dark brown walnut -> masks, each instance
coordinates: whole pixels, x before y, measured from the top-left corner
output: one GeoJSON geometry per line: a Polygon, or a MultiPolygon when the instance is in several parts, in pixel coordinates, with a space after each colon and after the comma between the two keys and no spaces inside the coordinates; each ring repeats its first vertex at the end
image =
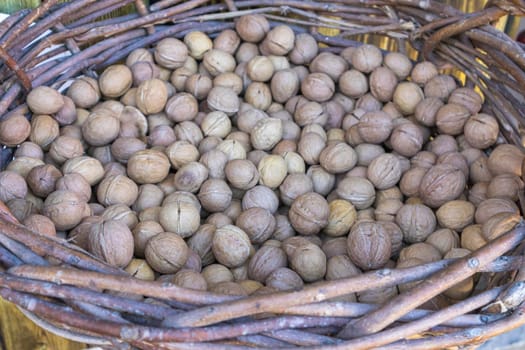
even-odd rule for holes
{"type": "Polygon", "coordinates": [[[402,172],[401,165],[400,161],[398,157],[390,153],[386,153],[379,156],[373,160],[370,164],[367,169],[367,175],[368,179],[372,182],[377,189],[381,190],[389,188],[397,184],[401,178],[402,172]]]}
{"type": "Polygon", "coordinates": [[[43,198],[48,196],[51,192],[55,191],[57,181],[63,174],[54,166],[50,164],[45,165],[35,167],[29,172],[26,178],[27,183],[33,194],[43,198]]]}
{"type": "Polygon", "coordinates": [[[488,167],[493,176],[504,174],[506,173],[510,174],[514,174],[518,176],[522,176],[522,168],[521,168],[525,155],[517,146],[508,144],[501,144],[496,147],[491,153],[488,160],[488,167]]]}
{"type": "Polygon", "coordinates": [[[156,271],[162,273],[175,273],[182,268],[188,259],[189,251],[188,247],[183,239],[177,234],[169,232],[163,232],[154,236],[147,242],[145,250],[145,258],[149,265],[156,271]]]}
{"type": "Polygon", "coordinates": [[[436,217],[433,211],[428,207],[422,204],[406,204],[399,209],[396,215],[396,222],[403,232],[404,241],[411,243],[415,243],[425,241],[430,234],[435,231],[436,223],[436,217]]]}
{"type": "Polygon", "coordinates": [[[119,267],[123,267],[127,266],[133,257],[134,246],[132,233],[126,225],[120,222],[113,220],[107,220],[94,223],[89,230],[89,242],[88,240],[89,251],[96,256],[107,262],[108,264],[119,267]]]}
{"type": "Polygon", "coordinates": [[[360,221],[353,226],[348,236],[347,245],[348,255],[354,264],[364,270],[370,270],[379,268],[385,265],[388,261],[390,257],[392,249],[392,244],[390,236],[386,233],[382,225],[373,221],[360,221]]]}
{"type": "Polygon", "coordinates": [[[330,210],[326,199],[314,192],[310,192],[297,197],[290,207],[289,216],[290,221],[295,230],[300,233],[306,235],[311,235],[319,233],[328,223],[328,219],[330,210]]]}
{"type": "Polygon", "coordinates": [[[276,222],[275,218],[268,210],[261,208],[249,208],[249,209],[242,211],[235,221],[235,225],[244,231],[248,236],[251,242],[255,244],[262,243],[269,239],[272,235],[276,226],[276,222]]]}
{"type": "Polygon", "coordinates": [[[357,125],[357,129],[361,137],[365,142],[374,144],[378,144],[386,141],[389,137],[393,129],[393,123],[391,117],[386,113],[382,111],[376,111],[372,112],[368,112],[364,114],[357,125]]]}
{"type": "Polygon", "coordinates": [[[350,170],[356,165],[357,161],[357,154],[353,148],[347,144],[343,142],[338,142],[327,145],[320,154],[319,159],[320,164],[326,170],[331,173],[342,173],[346,172],[350,170]]]}
{"type": "Polygon", "coordinates": [[[396,87],[398,83],[397,77],[393,71],[386,67],[381,66],[375,69],[370,75],[370,90],[373,96],[377,99],[382,102],[386,102],[391,101],[396,87]]]}
{"type": "Polygon", "coordinates": [[[420,197],[423,203],[433,208],[436,208],[451,200],[458,198],[465,189],[466,181],[465,176],[461,170],[449,164],[443,163],[434,166],[430,168],[422,179],[419,191],[420,197]]]}
{"type": "Polygon", "coordinates": [[[17,173],[9,170],[4,171],[0,172],[0,201],[6,203],[12,199],[16,198],[21,199],[25,198],[28,192],[28,187],[24,177],[17,173]]]}
{"type": "Polygon", "coordinates": [[[284,251],[279,247],[269,245],[265,245],[258,249],[250,259],[248,266],[248,274],[249,278],[260,282],[264,282],[270,274],[280,268],[287,267],[287,257],[284,251]]]}
{"type": "Polygon", "coordinates": [[[0,144],[10,147],[14,147],[23,142],[30,136],[31,132],[31,125],[24,115],[13,115],[1,121],[0,122],[0,144]]]}
{"type": "Polygon", "coordinates": [[[470,88],[461,87],[454,90],[450,95],[448,102],[456,104],[461,105],[467,108],[471,114],[476,114],[481,110],[483,102],[482,97],[474,90],[470,88]]]}

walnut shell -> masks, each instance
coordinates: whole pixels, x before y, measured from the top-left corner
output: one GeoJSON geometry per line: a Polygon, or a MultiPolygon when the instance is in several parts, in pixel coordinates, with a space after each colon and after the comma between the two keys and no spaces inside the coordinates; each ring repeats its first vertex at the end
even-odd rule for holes
{"type": "Polygon", "coordinates": [[[377,189],[381,190],[389,188],[395,185],[399,182],[402,173],[401,166],[400,162],[398,157],[390,153],[386,153],[379,156],[372,161],[368,167],[367,171],[367,175],[368,179],[372,182],[377,189]]]}
{"type": "Polygon", "coordinates": [[[423,203],[433,208],[438,207],[451,200],[458,198],[465,189],[466,181],[465,177],[461,170],[449,164],[444,163],[436,165],[429,169],[422,179],[419,191],[420,196],[423,203]]]}
{"type": "Polygon", "coordinates": [[[463,200],[453,200],[442,205],[436,212],[436,216],[439,223],[441,227],[445,227],[457,231],[462,231],[466,226],[471,225],[474,219],[475,208],[473,204],[467,201],[463,200]]]}
{"type": "Polygon", "coordinates": [[[428,207],[422,204],[406,204],[401,208],[400,208],[396,215],[396,222],[403,231],[404,240],[410,243],[415,243],[425,241],[430,234],[435,231],[436,223],[436,218],[433,211],[428,207]]]}
{"type": "Polygon", "coordinates": [[[249,278],[263,283],[271,273],[279,268],[287,266],[287,258],[285,252],[281,248],[269,245],[264,245],[253,255],[248,264],[248,274],[249,278]]]}
{"type": "Polygon", "coordinates": [[[327,201],[320,195],[314,192],[310,192],[300,196],[294,200],[290,208],[289,217],[291,223],[295,230],[304,235],[311,235],[316,234],[322,230],[327,225],[330,211],[327,201]]]}
{"type": "Polygon", "coordinates": [[[380,268],[386,264],[391,256],[392,246],[391,238],[379,223],[371,221],[362,221],[356,223],[352,228],[348,236],[347,245],[347,249],[349,257],[356,265],[364,270],[368,270],[380,268]]]}
{"type": "Polygon", "coordinates": [[[177,234],[169,232],[162,232],[152,237],[146,244],[145,253],[146,260],[153,269],[161,273],[175,273],[183,267],[187,260],[189,255],[189,250],[184,240],[177,234]]]}
{"type": "Polygon", "coordinates": [[[215,257],[222,265],[229,267],[238,267],[245,263],[248,259],[252,248],[249,237],[243,230],[236,226],[232,225],[227,225],[216,230],[212,240],[212,250],[215,257]]]}
{"type": "Polygon", "coordinates": [[[120,267],[126,267],[133,257],[134,244],[133,243],[133,235],[126,225],[120,222],[113,220],[107,220],[94,223],[91,227],[89,233],[89,243],[88,243],[90,252],[112,265],[120,267]]]}

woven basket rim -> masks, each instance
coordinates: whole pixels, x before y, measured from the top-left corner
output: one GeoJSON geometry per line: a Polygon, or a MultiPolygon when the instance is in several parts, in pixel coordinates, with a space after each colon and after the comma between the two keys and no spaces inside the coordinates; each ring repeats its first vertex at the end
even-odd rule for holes
{"type": "MultiPolygon", "coordinates": [[[[33,313],[35,320],[42,319],[41,327],[64,329],[61,335],[101,337],[114,344],[125,342],[144,349],[165,348],[185,348],[197,345],[202,349],[241,348],[246,344],[262,347],[281,347],[285,345],[364,349],[379,346],[389,349],[441,347],[477,343],[497,334],[525,324],[523,300],[523,240],[525,236],[525,225],[522,221],[513,229],[466,258],[432,263],[404,269],[382,269],[354,277],[307,287],[300,291],[241,298],[134,280],[68,243],[36,234],[17,222],[4,204],[0,203],[0,264],[10,270],[0,273],[0,296],[33,313]],[[478,272],[500,272],[517,271],[516,281],[482,291],[462,302],[433,313],[415,308],[450,285],[478,272]],[[426,284],[402,294],[380,308],[361,303],[329,302],[325,299],[375,287],[393,286],[425,278],[426,284]],[[496,301],[502,305],[513,297],[519,299],[514,312],[491,315],[469,313],[496,301]],[[93,291],[93,286],[100,290],[124,291],[170,302],[168,307],[136,302],[126,297],[93,291]],[[341,327],[348,324],[347,341],[306,331],[316,327],[341,327]],[[136,321],[125,325],[119,312],[145,314],[158,322],[145,326],[136,321]],[[70,302],[59,306],[41,296],[57,296],[70,302]],[[262,313],[274,313],[274,317],[263,319],[242,319],[262,313]],[[65,266],[51,266],[41,255],[62,261],[65,266]],[[408,340],[409,336],[427,332],[434,336],[408,340]],[[400,326],[386,328],[399,319],[404,323],[400,326]],[[229,338],[237,338],[237,342],[216,343],[229,338]],[[517,247],[516,255],[503,256],[517,247]],[[97,298],[101,304],[95,305],[92,298],[97,298]],[[114,304],[116,312],[107,309],[114,304]]],[[[43,85],[58,87],[78,75],[96,76],[96,71],[121,60],[135,48],[150,46],[165,37],[181,37],[189,31],[198,29],[211,34],[234,27],[232,20],[244,14],[257,13],[267,16],[273,25],[288,23],[297,32],[308,32],[326,46],[325,51],[339,52],[346,47],[361,44],[341,35],[329,37],[319,31],[319,25],[345,33],[363,34],[382,33],[396,40],[401,51],[409,43],[441,68],[458,67],[466,76],[468,86],[477,86],[484,94],[487,104],[502,126],[502,135],[508,142],[523,148],[522,133],[525,116],[525,106],[521,99],[525,94],[525,54],[522,47],[487,24],[507,14],[524,14],[525,6],[521,0],[490,2],[487,8],[472,14],[465,14],[438,1],[392,0],[359,1],[355,0],[326,1],[266,0],[225,1],[211,4],[203,0],[178,1],[164,0],[148,7],[140,0],[75,0],[65,4],[50,0],[36,9],[18,11],[0,24],[0,75],[3,87],[0,99],[0,120],[14,114],[29,114],[23,99],[28,89],[43,85]],[[95,20],[114,10],[131,4],[136,7],[137,13],[101,20],[95,20]]],[[[4,148],[0,154],[1,169],[12,157],[12,149],[4,148]]]]}

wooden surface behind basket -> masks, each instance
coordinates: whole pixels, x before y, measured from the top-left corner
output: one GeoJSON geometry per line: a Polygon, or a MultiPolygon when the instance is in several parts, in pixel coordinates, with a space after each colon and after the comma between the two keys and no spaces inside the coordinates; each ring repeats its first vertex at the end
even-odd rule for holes
{"type": "MultiPolygon", "coordinates": [[[[516,244],[515,240],[521,240],[523,237],[522,227],[521,229],[516,230],[508,235],[505,240],[497,243],[495,247],[496,248],[492,254],[491,258],[494,258],[500,255],[507,249],[514,246],[516,244]]],[[[16,226],[16,230],[12,231],[12,238],[15,237],[20,240],[25,242],[26,245],[30,247],[30,249],[37,250],[39,249],[38,245],[44,241],[38,241],[35,243],[31,243],[32,236],[25,235],[29,233],[25,232],[22,227],[16,226]],[[25,236],[27,238],[21,238],[25,236]]],[[[492,335],[498,332],[509,328],[514,326],[520,322],[524,321],[519,319],[514,318],[514,319],[509,318],[508,323],[501,323],[489,330],[484,330],[486,331],[485,335],[492,335]]],[[[14,270],[21,276],[42,276],[44,275],[49,276],[51,272],[55,272],[57,271],[42,269],[26,269],[23,268],[14,270]]],[[[15,293],[10,293],[9,291],[5,291],[4,295],[12,300],[16,301],[16,302],[27,306],[27,300],[25,300],[15,293]]],[[[419,2],[410,1],[379,1],[380,3],[389,4],[393,6],[398,6],[398,2],[402,6],[408,6],[411,4],[417,3],[419,2]]],[[[473,340],[482,339],[474,334],[468,334],[467,335],[468,331],[463,338],[459,337],[458,336],[457,341],[467,341],[471,342],[473,340]]],[[[54,78],[47,80],[39,79],[33,74],[30,78],[32,77],[35,84],[40,84],[44,83],[47,84],[51,84],[54,82],[54,78]]],[[[252,313],[256,313],[250,308],[260,307],[256,305],[245,304],[238,304],[246,306],[243,308],[239,307],[237,312],[241,313],[244,311],[248,310],[248,311],[252,310],[252,313]]],[[[519,5],[519,1],[499,1],[498,4],[501,8],[505,8],[510,5],[515,3],[519,5]]],[[[90,268],[105,271],[109,273],[113,272],[110,270],[106,270],[92,261],[88,262],[95,265],[85,265],[90,268]]],[[[493,7],[492,12],[488,12],[488,15],[494,15],[494,17],[498,17],[502,14],[500,9],[494,8],[493,7]]],[[[308,302],[304,300],[310,300],[304,296],[307,295],[317,295],[320,291],[312,290],[310,294],[306,293],[301,294],[305,303],[308,302]]],[[[68,256],[64,254],[66,252],[70,253],[72,252],[65,249],[60,251],[58,255],[63,254],[59,257],[64,260],[67,260],[68,256]]],[[[510,142],[519,142],[519,135],[510,133],[509,135],[515,137],[510,137],[510,142]]],[[[186,319],[186,322],[194,321],[198,318],[198,314],[195,313],[189,316],[191,317],[186,319]]],[[[501,107],[502,102],[496,97],[492,102],[495,107],[501,107]]],[[[442,343],[438,343],[443,345],[448,344],[454,339],[447,338],[449,339],[442,338],[442,343]]],[[[475,74],[476,70],[474,67],[472,71],[468,73],[470,74],[469,78],[478,78],[475,74]]],[[[48,309],[47,312],[49,312],[50,317],[57,317],[57,314],[52,313],[53,309],[48,309]]],[[[170,333],[171,339],[175,339],[173,337],[179,336],[180,338],[181,335],[175,332],[170,333]]],[[[93,64],[97,68],[101,68],[101,63],[94,60],[93,64]]],[[[463,58],[460,56],[454,57],[459,63],[463,62],[463,58]]],[[[24,76],[25,72],[21,71],[17,71],[21,80],[24,76]]],[[[14,108],[17,104],[14,99],[11,99],[9,105],[13,104],[14,108]]],[[[487,254],[488,253],[484,253],[479,257],[483,258],[488,259],[487,254]]],[[[101,328],[97,330],[104,334],[105,334],[106,329],[101,328]]],[[[449,272],[455,272],[460,275],[461,269],[457,268],[459,269],[449,272]]],[[[74,276],[69,276],[70,280],[69,281],[73,284],[74,276]]],[[[466,30],[464,27],[459,27],[459,32],[466,30]]],[[[233,4],[233,1],[224,1],[229,5],[233,4]]],[[[418,343],[416,342],[410,343],[415,345],[420,344],[426,344],[424,343],[418,343]]],[[[95,41],[101,38],[95,36],[95,40],[91,42],[97,42],[95,41]]],[[[220,316],[220,314],[218,315],[215,309],[215,317],[220,316]]],[[[287,308],[281,307],[280,311],[283,311],[287,308]]],[[[37,310],[39,312],[43,312],[44,308],[37,310]]],[[[485,21],[481,23],[487,22],[487,18],[483,17],[485,21]]],[[[147,342],[145,342],[141,345],[147,346],[147,342]]],[[[330,40],[326,40],[326,43],[330,44],[330,40]]],[[[5,107],[4,111],[10,106],[3,106],[5,107]]],[[[452,51],[453,54],[457,54],[458,52],[452,51]]],[[[9,95],[7,99],[3,101],[9,101],[9,95]]],[[[330,290],[334,293],[334,287],[330,290]]],[[[221,304],[217,309],[221,310],[221,304]]],[[[336,42],[336,46],[341,45],[341,41],[338,45],[336,42]]],[[[501,119],[505,116],[500,115],[501,119]]],[[[469,62],[467,63],[471,64],[474,62],[469,62]]],[[[343,282],[341,286],[345,286],[343,282]]],[[[71,319],[67,319],[68,323],[71,319]]],[[[54,348],[54,347],[50,345],[50,348],[54,348]]],[[[518,13],[520,8],[519,7],[517,11],[518,13]]],[[[112,332],[116,329],[111,329],[112,332]]],[[[206,334],[209,336],[211,333],[206,334]]],[[[520,11],[523,11],[522,7],[520,11]]],[[[509,11],[515,11],[510,9],[509,11]]],[[[503,49],[507,49],[504,46],[503,49]]],[[[443,48],[444,51],[447,48],[443,48]]],[[[10,54],[14,54],[11,51],[10,54]]],[[[505,107],[504,103],[502,107],[505,107]]],[[[516,267],[512,268],[516,270],[516,267]]],[[[519,318],[519,315],[515,316],[519,318]]],[[[158,337],[161,334],[157,334],[158,337]]],[[[156,22],[155,24],[160,24],[156,22]]],[[[19,92],[22,90],[20,88],[19,92]]],[[[443,265],[441,269],[445,266],[443,265]]],[[[283,296],[280,300],[284,298],[283,296]]],[[[95,324],[91,326],[96,326],[95,324]]],[[[461,315],[461,312],[458,314],[461,315]]],[[[66,318],[63,319],[66,321],[66,318]]],[[[474,37],[478,34],[474,35],[474,37]]],[[[223,306],[222,310],[224,310],[223,306]]],[[[11,318],[8,319],[12,320],[11,318]]],[[[439,44],[435,43],[437,45],[439,44]]],[[[440,53],[443,54],[443,52],[440,53]]],[[[464,269],[466,268],[462,267],[464,269]]],[[[311,299],[312,300],[316,299],[311,299]]]]}

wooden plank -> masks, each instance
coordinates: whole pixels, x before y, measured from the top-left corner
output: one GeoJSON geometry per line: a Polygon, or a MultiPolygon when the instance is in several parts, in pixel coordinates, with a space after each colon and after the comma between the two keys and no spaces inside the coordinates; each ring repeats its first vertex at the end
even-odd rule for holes
{"type": "Polygon", "coordinates": [[[0,338],[2,342],[0,345],[0,350],[75,350],[86,349],[85,345],[70,341],[66,339],[59,337],[40,328],[28,319],[18,310],[16,306],[0,298],[0,338]]]}

